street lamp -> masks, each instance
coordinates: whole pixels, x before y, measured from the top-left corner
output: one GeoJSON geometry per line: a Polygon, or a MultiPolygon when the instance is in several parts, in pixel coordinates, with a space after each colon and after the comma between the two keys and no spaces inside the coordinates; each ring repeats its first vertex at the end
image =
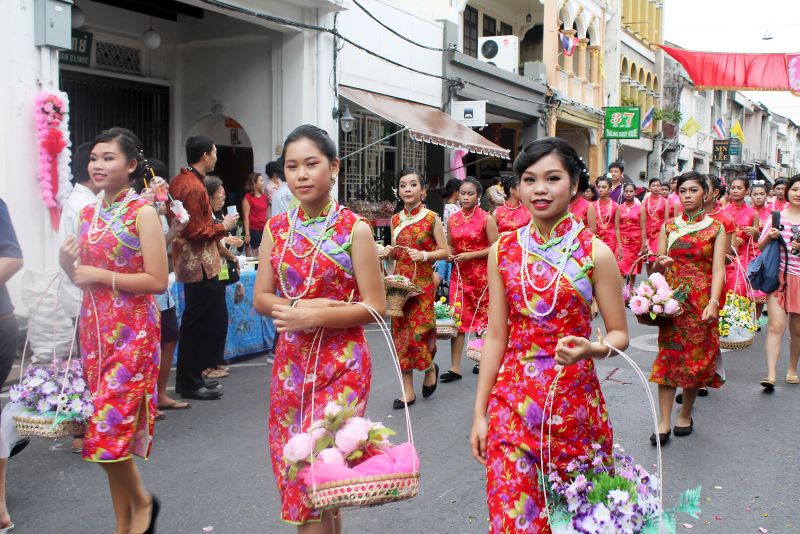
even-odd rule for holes
{"type": "Polygon", "coordinates": [[[348,133],[352,131],[355,123],[355,119],[352,115],[347,104],[345,104],[343,109],[337,108],[333,108],[332,114],[334,119],[339,121],[340,128],[344,133],[348,133]]]}

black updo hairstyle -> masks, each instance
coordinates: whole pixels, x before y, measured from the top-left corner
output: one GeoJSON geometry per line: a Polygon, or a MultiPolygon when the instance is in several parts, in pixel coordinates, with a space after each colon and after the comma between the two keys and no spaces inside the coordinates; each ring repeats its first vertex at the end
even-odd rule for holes
{"type": "Polygon", "coordinates": [[[588,185],[590,176],[585,164],[571,145],[563,139],[555,137],[545,137],[530,143],[523,148],[514,161],[513,170],[516,176],[521,179],[522,174],[532,165],[545,156],[552,154],[559,159],[569,175],[572,183],[577,184],[578,191],[584,191],[588,185]]]}
{"type": "Polygon", "coordinates": [[[718,190],[719,194],[714,200],[717,200],[722,197],[726,194],[726,187],[722,183],[719,177],[715,175],[703,175],[700,173],[696,173],[701,176],[705,176],[707,179],[709,188],[704,191],[708,192],[712,189],[718,190]]]}
{"type": "Polygon", "coordinates": [[[90,152],[97,144],[116,142],[125,158],[127,162],[136,161],[136,168],[128,175],[131,182],[141,176],[143,164],[145,160],[144,155],[141,149],[141,144],[137,136],[128,129],[120,127],[114,127],[103,131],[95,137],[92,142],[90,152]]]}
{"type": "Polygon", "coordinates": [[[480,182],[474,177],[469,176],[459,184],[459,190],[462,185],[469,183],[475,187],[478,198],[482,196],[483,192],[483,188],[480,182]]]}
{"type": "Polygon", "coordinates": [[[748,179],[742,176],[738,176],[733,178],[728,182],[729,186],[733,184],[733,182],[737,181],[741,181],[744,185],[746,191],[750,190],[750,183],[748,179]]]}
{"type": "Polygon", "coordinates": [[[169,171],[165,163],[158,159],[154,158],[149,158],[144,160],[142,164],[136,170],[133,188],[139,193],[149,185],[154,175],[162,178],[165,182],[169,183],[170,179],[169,175],[169,171]]]}
{"type": "Polygon", "coordinates": [[[421,186],[423,190],[428,186],[427,181],[422,172],[413,167],[406,167],[401,170],[398,174],[396,184],[396,186],[399,190],[399,185],[400,179],[411,174],[415,174],[419,179],[421,186]]]}
{"type": "Polygon", "coordinates": [[[458,192],[460,188],[462,181],[456,178],[451,178],[446,184],[444,190],[444,196],[445,200],[450,198],[453,194],[458,192]]]}
{"type": "Polygon", "coordinates": [[[636,185],[631,181],[624,181],[622,189],[624,193],[624,191],[625,189],[630,186],[631,187],[634,189],[634,193],[636,190],[636,185]]]}
{"type": "Polygon", "coordinates": [[[505,194],[506,198],[510,197],[511,189],[518,188],[519,184],[519,177],[515,174],[516,175],[507,176],[503,179],[502,183],[502,187],[505,194]]]}
{"type": "MultiPolygon", "coordinates": [[[[695,181],[699,183],[705,193],[709,193],[709,179],[713,177],[708,177],[701,173],[694,171],[689,171],[684,173],[677,177],[677,183],[676,188],[680,188],[680,186],[689,181],[695,181]]],[[[718,178],[715,187],[720,187],[718,178]]]]}
{"type": "Polygon", "coordinates": [[[609,188],[611,188],[613,184],[611,179],[609,178],[605,175],[600,175],[602,176],[597,177],[595,181],[595,185],[597,185],[602,182],[604,182],[608,184],[609,188]]]}
{"type": "Polygon", "coordinates": [[[294,129],[287,137],[284,143],[281,155],[281,160],[285,166],[285,159],[287,148],[289,145],[302,139],[307,139],[312,142],[323,155],[331,162],[338,160],[338,153],[336,144],[326,131],[316,126],[309,124],[304,124],[294,129]]]}
{"type": "MultiPolygon", "coordinates": [[[[587,185],[587,190],[590,190],[592,195],[592,199],[591,200],[592,202],[598,200],[599,196],[597,189],[594,185],[590,184],[587,185]]],[[[584,192],[580,192],[581,195],[584,192]]]]}

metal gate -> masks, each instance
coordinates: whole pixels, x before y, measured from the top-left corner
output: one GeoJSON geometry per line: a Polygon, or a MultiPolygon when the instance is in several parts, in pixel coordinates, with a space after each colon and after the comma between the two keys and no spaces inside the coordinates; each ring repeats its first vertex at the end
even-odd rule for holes
{"type": "Polygon", "coordinates": [[[169,166],[169,152],[170,114],[169,110],[170,88],[166,86],[137,82],[104,76],[66,70],[61,70],[61,89],[69,95],[70,115],[70,134],[73,150],[81,144],[93,140],[96,135],[105,129],[116,126],[128,128],[141,140],[145,157],[159,159],[169,166]]]}

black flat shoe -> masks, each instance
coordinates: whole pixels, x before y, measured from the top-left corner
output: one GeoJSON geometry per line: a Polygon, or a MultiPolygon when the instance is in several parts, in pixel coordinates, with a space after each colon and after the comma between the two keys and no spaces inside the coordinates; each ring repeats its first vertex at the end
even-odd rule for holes
{"type": "Polygon", "coordinates": [[[9,458],[14,456],[21,452],[24,448],[28,446],[31,441],[29,437],[24,437],[19,440],[15,442],[11,449],[9,454],[9,458]]]}
{"type": "Polygon", "coordinates": [[[659,433],[657,438],[655,433],[650,435],[650,440],[653,445],[656,445],[657,441],[663,446],[669,441],[670,436],[671,432],[665,433],[659,433]]]}
{"type": "Polygon", "coordinates": [[[475,364],[472,370],[472,373],[477,375],[480,371],[480,364],[475,364]]]}
{"type": "Polygon", "coordinates": [[[690,419],[690,425],[685,427],[675,426],[673,427],[673,431],[676,437],[682,437],[687,436],[691,434],[693,430],[693,419],[690,419]]]}
{"type": "Polygon", "coordinates": [[[406,402],[398,398],[393,401],[393,409],[398,410],[398,409],[402,409],[405,407],[413,405],[416,401],[416,397],[410,401],[406,402]]]}
{"type": "Polygon", "coordinates": [[[436,380],[433,385],[427,386],[423,384],[422,388],[422,392],[423,398],[427,398],[431,396],[436,390],[438,385],[439,377],[439,370],[438,365],[434,363],[434,368],[436,380]]]}
{"type": "Polygon", "coordinates": [[[704,387],[703,388],[699,388],[698,393],[698,397],[707,397],[709,394],[708,388],[704,387]]]}
{"type": "Polygon", "coordinates": [[[675,403],[678,404],[682,404],[683,399],[683,395],[684,394],[680,393],[676,395],[675,399],[675,403]]]}
{"type": "Polygon", "coordinates": [[[156,523],[160,510],[160,501],[156,496],[151,494],[152,500],[152,504],[150,524],[147,530],[142,534],[156,534],[156,523]]]}
{"type": "Polygon", "coordinates": [[[463,378],[461,374],[449,370],[444,373],[440,375],[439,380],[446,383],[455,381],[460,380],[463,378]]]}
{"type": "Polygon", "coordinates": [[[211,390],[205,387],[203,387],[193,390],[181,390],[180,395],[182,398],[186,398],[198,400],[216,400],[222,398],[222,392],[217,390],[211,390]]]}

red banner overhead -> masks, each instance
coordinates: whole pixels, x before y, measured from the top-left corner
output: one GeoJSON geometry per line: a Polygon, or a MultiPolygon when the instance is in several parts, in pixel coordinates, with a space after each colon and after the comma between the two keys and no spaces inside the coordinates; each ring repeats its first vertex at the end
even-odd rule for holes
{"type": "Polygon", "coordinates": [[[796,91],[800,91],[800,54],[776,54],[717,53],[692,51],[664,46],[660,47],[684,67],[698,89],[796,91]]]}

